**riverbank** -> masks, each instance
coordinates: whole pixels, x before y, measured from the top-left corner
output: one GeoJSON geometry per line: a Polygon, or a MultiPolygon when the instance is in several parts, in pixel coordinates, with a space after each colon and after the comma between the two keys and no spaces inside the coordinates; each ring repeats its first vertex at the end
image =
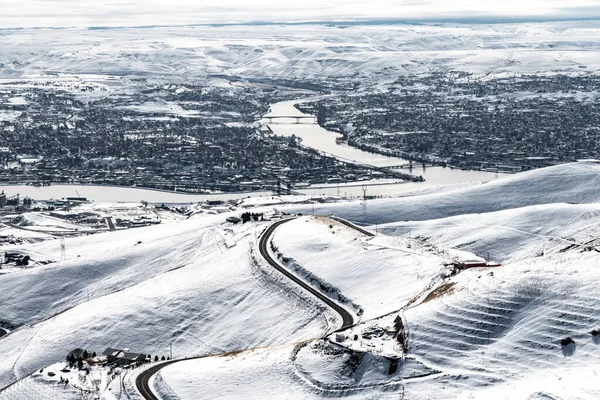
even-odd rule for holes
{"type": "MultiPolygon", "coordinates": [[[[266,117],[297,116],[307,116],[294,105],[314,100],[314,97],[280,102],[272,104],[269,111],[260,122],[269,128],[275,135],[290,137],[294,135],[302,140],[302,145],[313,149],[346,162],[378,168],[387,168],[394,166],[409,164],[410,160],[398,157],[369,152],[349,145],[345,143],[338,143],[338,139],[344,137],[340,133],[326,129],[317,124],[269,124],[266,117]]],[[[438,186],[445,186],[477,181],[483,182],[493,180],[501,176],[498,172],[492,172],[456,169],[440,166],[430,167],[417,164],[408,171],[411,175],[423,177],[424,182],[406,182],[400,183],[393,187],[385,187],[390,190],[379,191],[374,195],[397,195],[438,186]]],[[[320,187],[312,187],[305,190],[316,192],[320,191],[320,187]]],[[[333,193],[327,191],[327,194],[335,195],[337,190],[333,193]]],[[[357,191],[352,193],[357,196],[357,191]]]]}
{"type": "Polygon", "coordinates": [[[33,186],[21,184],[23,185],[1,185],[0,190],[3,190],[8,197],[18,194],[22,197],[29,197],[35,200],[61,199],[68,197],[83,197],[98,202],[138,202],[145,201],[150,203],[183,204],[214,200],[240,199],[252,196],[264,196],[271,195],[271,191],[198,194],[182,192],[175,192],[162,189],[154,189],[138,187],[107,185],[85,185],[57,184],[49,186],[33,186]]]}

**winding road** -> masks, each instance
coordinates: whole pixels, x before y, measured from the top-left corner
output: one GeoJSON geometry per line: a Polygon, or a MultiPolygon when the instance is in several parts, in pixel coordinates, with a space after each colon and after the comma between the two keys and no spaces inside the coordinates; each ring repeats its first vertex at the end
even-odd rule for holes
{"type": "Polygon", "coordinates": [[[145,399],[152,400],[160,400],[153,392],[150,387],[149,382],[152,376],[156,374],[159,370],[171,364],[182,360],[172,360],[170,361],[164,362],[153,366],[141,372],[137,377],[135,382],[137,388],[140,393],[145,399]]]}
{"type": "MultiPolygon", "coordinates": [[[[296,276],[272,257],[268,250],[270,239],[277,227],[296,218],[294,217],[281,220],[270,225],[263,233],[260,238],[259,245],[259,251],[263,258],[273,267],[295,283],[313,295],[339,314],[342,320],[342,326],[337,330],[343,330],[355,324],[353,315],[344,308],[296,276]]],[[[176,362],[207,357],[211,355],[168,361],[155,365],[141,372],[137,377],[135,382],[138,390],[143,397],[148,400],[160,400],[153,392],[150,387],[150,378],[160,370],[165,367],[176,362]]],[[[368,236],[374,236],[373,234],[342,219],[333,217],[335,220],[368,236]]]]}
{"type": "Polygon", "coordinates": [[[345,309],[331,299],[314,288],[296,276],[278,262],[272,258],[268,250],[268,246],[269,240],[276,228],[281,225],[294,219],[295,218],[287,218],[270,225],[261,237],[259,244],[259,249],[262,256],[268,263],[288,278],[319,299],[326,304],[342,317],[342,326],[338,329],[344,329],[354,325],[354,317],[345,309]]]}
{"type": "Polygon", "coordinates": [[[359,226],[344,219],[334,216],[330,216],[330,218],[336,221],[345,225],[350,228],[355,230],[365,235],[370,237],[374,237],[376,235],[371,232],[366,230],[359,226]]]}

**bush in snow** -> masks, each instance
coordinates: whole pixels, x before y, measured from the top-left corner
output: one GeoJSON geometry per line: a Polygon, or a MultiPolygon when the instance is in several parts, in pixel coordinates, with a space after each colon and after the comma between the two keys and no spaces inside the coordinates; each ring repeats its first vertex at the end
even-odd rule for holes
{"type": "Polygon", "coordinates": [[[566,337],[568,338],[563,338],[560,343],[562,347],[575,343],[573,339],[570,337],[566,337]]]}

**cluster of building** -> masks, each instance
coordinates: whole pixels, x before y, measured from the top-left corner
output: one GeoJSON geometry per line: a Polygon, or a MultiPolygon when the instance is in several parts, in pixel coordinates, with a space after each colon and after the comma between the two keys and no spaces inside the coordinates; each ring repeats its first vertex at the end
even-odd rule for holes
{"type": "Polygon", "coordinates": [[[306,110],[317,113],[319,124],[339,130],[348,144],[369,151],[396,156],[420,162],[479,170],[515,172],[586,158],[597,158],[600,153],[600,109],[597,88],[600,83],[600,77],[587,74],[573,75],[528,75],[493,77],[478,77],[468,74],[453,73],[400,78],[383,89],[364,88],[349,96],[329,97],[318,102],[305,105],[306,110]]]}
{"type": "Polygon", "coordinates": [[[56,183],[94,184],[136,186],[198,193],[216,191],[251,191],[272,189],[282,181],[291,188],[314,183],[340,182],[381,176],[382,172],[341,162],[301,146],[295,138],[278,137],[265,132],[254,120],[267,111],[269,102],[277,99],[278,93],[265,94],[258,86],[222,88],[185,84],[159,85],[145,82],[145,89],[135,94],[122,93],[118,96],[100,96],[84,104],[78,93],[40,88],[0,90],[0,112],[10,110],[12,118],[0,119],[0,183],[28,183],[34,185],[46,185],[56,183]],[[7,101],[18,98],[21,102],[7,101]]]}

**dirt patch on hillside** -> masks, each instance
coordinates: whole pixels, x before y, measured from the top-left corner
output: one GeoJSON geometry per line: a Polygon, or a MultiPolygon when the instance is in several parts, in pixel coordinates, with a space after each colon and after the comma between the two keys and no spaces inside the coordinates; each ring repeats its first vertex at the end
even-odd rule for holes
{"type": "Polygon", "coordinates": [[[430,301],[441,297],[445,295],[450,294],[454,292],[454,287],[456,284],[456,282],[451,282],[449,283],[445,283],[441,285],[429,293],[425,298],[422,303],[426,303],[430,301]]]}

